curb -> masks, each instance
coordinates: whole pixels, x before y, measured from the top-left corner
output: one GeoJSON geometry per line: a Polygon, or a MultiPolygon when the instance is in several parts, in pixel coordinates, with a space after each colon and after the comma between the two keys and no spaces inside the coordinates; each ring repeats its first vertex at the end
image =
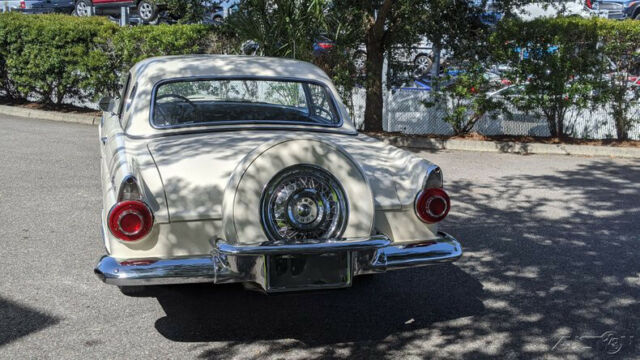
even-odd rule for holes
{"type": "Polygon", "coordinates": [[[14,106],[0,105],[0,114],[35,119],[76,123],[91,125],[97,125],[100,121],[101,117],[92,115],[86,115],[71,113],[67,113],[52,111],[32,109],[14,106]]]}
{"type": "MultiPolygon", "coordinates": [[[[571,155],[586,156],[602,156],[622,158],[640,158],[640,148],[582,145],[529,143],[513,142],[448,139],[394,136],[375,136],[380,140],[388,144],[400,147],[404,147],[433,150],[454,150],[501,153],[528,154],[571,155]]],[[[99,116],[68,113],[24,108],[12,106],[0,105],[0,114],[36,119],[84,124],[89,125],[96,125],[102,120],[99,116]]]]}
{"type": "Polygon", "coordinates": [[[640,148],[583,145],[529,143],[494,141],[483,141],[451,139],[447,140],[443,139],[411,137],[393,136],[383,136],[377,138],[385,142],[395,146],[435,150],[456,150],[486,152],[526,154],[576,155],[581,156],[603,156],[623,158],[640,158],[640,148]]]}

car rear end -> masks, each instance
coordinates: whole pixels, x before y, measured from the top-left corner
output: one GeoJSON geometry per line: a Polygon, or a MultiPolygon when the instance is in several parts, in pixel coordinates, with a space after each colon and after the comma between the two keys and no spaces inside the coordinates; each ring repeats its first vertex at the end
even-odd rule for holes
{"type": "MultiPolygon", "coordinates": [[[[186,179],[176,180],[179,173],[195,173],[196,161],[180,164],[168,156],[181,147],[183,153],[189,153],[189,144],[178,142],[169,146],[149,144],[150,153],[159,167],[157,172],[141,157],[137,169],[125,170],[132,173],[111,187],[109,176],[104,177],[106,184],[103,236],[109,255],[102,258],[94,271],[104,282],[122,287],[206,282],[215,284],[242,283],[249,288],[269,293],[350,287],[355,276],[454,261],[462,255],[462,248],[455,238],[438,230],[438,224],[449,214],[451,202],[444,188],[440,168],[417,159],[410,169],[424,168],[424,174],[412,176],[397,175],[395,190],[385,189],[382,183],[372,184],[383,171],[378,167],[361,170],[351,162],[358,158],[329,153],[333,146],[317,140],[283,138],[257,147],[256,151],[243,154],[234,172],[205,186],[191,186],[186,179]],[[304,232],[323,211],[338,218],[335,235],[315,237],[304,232]],[[285,155],[309,147],[282,169],[270,169],[264,165],[284,161],[285,155]],[[222,207],[206,200],[210,197],[223,198],[222,207]],[[284,215],[293,226],[282,227],[279,213],[284,215]],[[165,183],[163,195],[159,186],[161,177],[165,183]],[[322,193],[337,194],[334,200],[322,193]],[[322,154],[328,159],[316,158],[313,154],[322,154]],[[219,193],[217,183],[227,189],[219,193]],[[337,169],[348,168],[343,174],[337,169]]],[[[112,164],[131,163],[122,158],[112,164]]],[[[223,156],[216,149],[211,156],[223,156]]],[[[384,182],[395,181],[385,177],[384,182]]],[[[221,171],[223,162],[216,167],[221,171]]],[[[191,183],[200,182],[194,177],[191,183]]]]}
{"type": "Polygon", "coordinates": [[[590,9],[592,13],[596,16],[604,18],[620,20],[624,19],[628,17],[627,11],[629,2],[625,1],[597,0],[599,1],[586,0],[585,6],[590,9]]]}
{"type": "MultiPolygon", "coordinates": [[[[329,79],[317,67],[292,60],[213,56],[154,58],[136,65],[150,75],[128,80],[117,115],[113,107],[106,110],[100,128],[103,199],[102,230],[106,253],[94,271],[107,284],[126,286],[206,282],[217,284],[237,282],[267,292],[337,288],[351,286],[353,276],[454,261],[462,255],[461,245],[452,237],[438,230],[438,223],[448,215],[451,203],[444,189],[441,168],[410,153],[355,132],[329,79]],[[229,69],[231,64],[239,70],[211,74],[211,69],[229,69]],[[185,78],[180,67],[188,67],[190,76],[185,78]],[[166,71],[175,68],[176,77],[166,71]]],[[[135,67],[130,74],[140,74],[135,67]]]]}

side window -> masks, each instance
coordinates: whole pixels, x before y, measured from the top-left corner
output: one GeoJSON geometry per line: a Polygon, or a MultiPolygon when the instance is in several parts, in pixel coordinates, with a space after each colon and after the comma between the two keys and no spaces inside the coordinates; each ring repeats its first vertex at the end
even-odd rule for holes
{"type": "Polygon", "coordinates": [[[133,84],[129,92],[124,99],[124,108],[120,115],[120,119],[121,127],[124,129],[127,125],[128,119],[125,119],[124,116],[125,112],[128,112],[131,106],[133,100],[136,94],[137,88],[137,83],[133,84]]]}
{"type": "Polygon", "coordinates": [[[312,110],[314,115],[329,123],[333,123],[337,121],[336,116],[335,118],[336,111],[329,95],[324,87],[314,84],[308,84],[311,96],[311,103],[312,110]]]}
{"type": "Polygon", "coordinates": [[[124,110],[125,96],[127,92],[130,85],[131,75],[129,74],[121,92],[120,101],[118,109],[118,114],[121,119],[124,112],[124,110]]]}
{"type": "Polygon", "coordinates": [[[130,108],[132,101],[135,96],[137,88],[137,82],[133,87],[130,93],[127,97],[125,103],[125,111],[128,111],[130,108]]]}

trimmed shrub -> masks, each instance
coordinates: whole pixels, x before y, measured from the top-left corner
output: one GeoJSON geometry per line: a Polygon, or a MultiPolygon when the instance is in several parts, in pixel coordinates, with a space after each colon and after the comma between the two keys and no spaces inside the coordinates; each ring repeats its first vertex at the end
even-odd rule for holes
{"type": "Polygon", "coordinates": [[[28,16],[10,13],[0,16],[0,58],[4,66],[5,80],[3,87],[11,97],[22,97],[33,96],[43,103],[60,104],[67,98],[73,97],[82,99],[93,96],[97,90],[91,80],[96,76],[109,71],[104,61],[104,55],[95,45],[96,39],[114,34],[118,27],[101,18],[90,18],[84,19],[62,15],[28,16]]]}
{"type": "Polygon", "coordinates": [[[94,100],[101,95],[118,93],[118,78],[138,61],[151,56],[204,53],[213,27],[202,25],[176,25],[142,26],[121,28],[102,17],[83,18],[57,14],[47,15],[29,15],[10,13],[0,15],[0,91],[7,97],[24,100],[29,97],[46,104],[60,105],[71,100],[81,101],[94,100]]]}
{"type": "Polygon", "coordinates": [[[595,91],[600,85],[599,80],[603,71],[599,45],[597,21],[572,17],[564,18],[544,18],[526,22],[511,20],[501,22],[492,37],[496,59],[500,62],[508,64],[511,69],[506,75],[513,83],[522,84],[524,88],[523,96],[509,98],[517,109],[525,111],[540,111],[547,121],[550,133],[554,137],[565,137],[568,133],[565,124],[565,118],[569,110],[585,108],[593,103],[595,91]]]}
{"type": "Polygon", "coordinates": [[[111,44],[118,63],[118,68],[125,69],[129,68],[134,64],[148,57],[168,55],[195,54],[204,53],[207,43],[208,38],[212,28],[205,25],[159,25],[155,26],[143,26],[122,28],[111,40],[111,44]]]}
{"type": "Polygon", "coordinates": [[[630,75],[638,75],[640,68],[640,22],[632,20],[619,21],[611,20],[598,20],[598,32],[601,44],[600,51],[611,70],[605,77],[601,94],[601,99],[613,120],[615,124],[617,138],[621,140],[628,140],[631,128],[640,121],[639,115],[634,110],[640,100],[640,93],[629,80],[630,75]]]}

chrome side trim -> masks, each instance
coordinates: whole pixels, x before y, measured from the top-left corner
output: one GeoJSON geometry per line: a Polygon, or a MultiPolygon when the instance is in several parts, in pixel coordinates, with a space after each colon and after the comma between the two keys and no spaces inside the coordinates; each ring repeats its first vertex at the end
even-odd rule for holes
{"type": "MultiPolygon", "coordinates": [[[[275,244],[236,246],[217,239],[214,243],[214,249],[211,255],[170,259],[139,259],[142,264],[135,264],[135,260],[128,259],[126,263],[110,256],[103,256],[94,271],[101,280],[108,284],[121,286],[154,285],[209,282],[214,284],[227,283],[247,283],[266,292],[279,291],[287,291],[287,289],[268,289],[266,261],[268,255],[329,253],[334,252],[349,252],[351,261],[350,271],[352,276],[383,272],[391,270],[456,261],[463,255],[459,242],[447,233],[438,232],[439,237],[433,240],[412,242],[408,244],[392,245],[391,240],[382,234],[363,239],[350,239],[342,241],[320,241],[302,244],[275,244]]],[[[319,288],[311,286],[304,289],[297,288],[288,290],[306,290],[319,288]]]]}

